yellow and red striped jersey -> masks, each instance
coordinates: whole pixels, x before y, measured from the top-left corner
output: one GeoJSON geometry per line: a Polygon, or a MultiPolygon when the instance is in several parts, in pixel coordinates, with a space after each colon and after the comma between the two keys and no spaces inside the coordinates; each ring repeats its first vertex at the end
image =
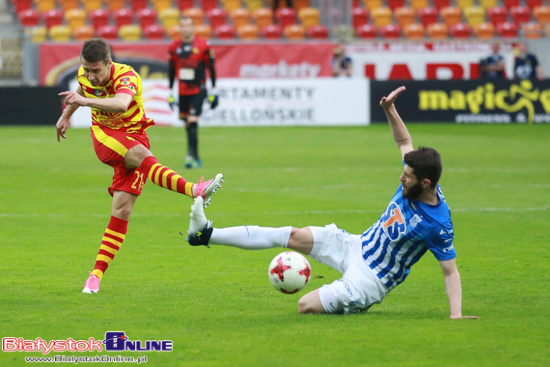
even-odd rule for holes
{"type": "Polygon", "coordinates": [[[97,86],[93,86],[86,77],[82,65],[78,71],[78,75],[77,79],[84,93],[86,98],[112,98],[119,93],[125,93],[131,95],[133,99],[130,104],[127,111],[123,113],[110,113],[92,107],[92,124],[104,126],[108,128],[125,131],[129,133],[142,132],[150,126],[154,124],[154,120],[146,118],[143,106],[143,91],[141,78],[137,72],[130,66],[116,63],[112,63],[110,80],[105,85],[97,86]]]}

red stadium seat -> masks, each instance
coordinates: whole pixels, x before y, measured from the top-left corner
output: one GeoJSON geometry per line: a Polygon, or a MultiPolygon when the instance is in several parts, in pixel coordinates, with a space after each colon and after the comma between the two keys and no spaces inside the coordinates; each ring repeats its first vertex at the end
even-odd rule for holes
{"type": "Polygon", "coordinates": [[[308,37],[312,39],[327,39],[329,36],[329,31],[327,27],[323,25],[315,25],[315,26],[308,28],[306,32],[308,37]]]}
{"type": "Polygon", "coordinates": [[[352,20],[353,28],[356,29],[361,26],[368,23],[369,12],[368,9],[363,8],[359,7],[357,7],[352,9],[352,20]]]}
{"type": "Polygon", "coordinates": [[[488,18],[495,27],[499,24],[503,23],[507,21],[507,12],[506,8],[502,7],[495,7],[487,10],[487,14],[488,18]]]}
{"type": "Polygon", "coordinates": [[[63,22],[63,14],[61,10],[55,9],[43,13],[42,17],[44,21],[44,23],[48,31],[52,26],[57,25],[61,25],[63,22]]]}
{"type": "Polygon", "coordinates": [[[286,8],[281,8],[276,11],[276,17],[277,19],[279,24],[283,29],[290,25],[292,25],[296,24],[296,12],[294,9],[286,8]]]}
{"type": "Polygon", "coordinates": [[[497,26],[497,32],[501,38],[517,38],[518,34],[518,27],[515,23],[509,22],[505,22],[500,24],[497,26]]]}
{"type": "Polygon", "coordinates": [[[153,39],[164,39],[164,31],[162,26],[156,24],[152,24],[141,28],[144,28],[144,32],[145,38],[150,40],[153,39]]]}
{"type": "Polygon", "coordinates": [[[235,38],[235,29],[233,26],[227,25],[222,25],[217,28],[214,31],[216,38],[221,39],[231,39],[231,40],[235,38]]]}
{"type": "Polygon", "coordinates": [[[24,11],[32,8],[32,1],[30,0],[12,0],[12,2],[14,6],[15,12],[18,14],[24,11]]]}
{"type": "Polygon", "coordinates": [[[511,9],[511,8],[516,6],[520,6],[520,0],[503,0],[503,6],[507,9],[511,9]]]}
{"type": "Polygon", "coordinates": [[[541,6],[543,5],[543,1],[541,0],[526,0],[526,4],[528,8],[533,9],[539,6],[541,6]]]}
{"type": "Polygon", "coordinates": [[[431,24],[437,23],[438,19],[438,11],[436,8],[430,7],[426,7],[428,8],[419,9],[417,12],[418,17],[423,26],[426,27],[431,24]]]}
{"type": "Polygon", "coordinates": [[[216,0],[200,0],[200,6],[204,12],[207,12],[216,8],[217,8],[218,1],[216,0]]]}
{"type": "Polygon", "coordinates": [[[100,28],[108,25],[109,23],[109,13],[107,10],[103,9],[99,9],[88,13],[88,16],[92,24],[92,25],[96,31],[100,28]]]}
{"type": "Polygon", "coordinates": [[[29,27],[38,26],[39,22],[39,14],[37,10],[30,9],[26,10],[25,10],[18,14],[18,18],[20,22],[23,27],[29,27]]]}
{"type": "Polygon", "coordinates": [[[361,26],[357,28],[355,28],[356,36],[362,39],[375,39],[377,36],[377,31],[375,26],[369,24],[365,24],[361,26]]]}
{"type": "Polygon", "coordinates": [[[405,1],[403,0],[387,0],[387,3],[388,7],[392,9],[392,11],[395,11],[395,9],[404,7],[405,5],[405,1]]]}
{"type": "Polygon", "coordinates": [[[97,36],[98,37],[103,38],[107,40],[114,40],[118,39],[118,31],[117,27],[116,27],[108,25],[98,28],[96,32],[97,36]]]}
{"type": "Polygon", "coordinates": [[[510,10],[510,15],[512,18],[514,23],[519,26],[520,24],[524,23],[528,23],[531,19],[531,13],[530,9],[524,6],[515,6],[517,7],[512,7],[510,10]]]}
{"type": "Polygon", "coordinates": [[[113,17],[115,21],[115,23],[119,28],[124,25],[132,25],[133,23],[133,14],[131,10],[127,9],[121,9],[113,12],[113,17]]]}
{"type": "Polygon", "coordinates": [[[207,17],[209,21],[209,23],[212,29],[215,29],[220,26],[224,24],[226,24],[227,16],[227,12],[223,9],[217,8],[216,8],[209,10],[207,13],[207,17]]]}
{"type": "Polygon", "coordinates": [[[148,0],[130,0],[130,3],[132,11],[136,13],[137,12],[140,10],[149,8],[148,7],[148,0]]]}
{"type": "Polygon", "coordinates": [[[278,25],[269,25],[261,29],[261,36],[265,39],[269,39],[278,40],[281,38],[282,32],[281,27],[278,25]]]}
{"type": "Polygon", "coordinates": [[[435,7],[438,10],[442,10],[440,9],[445,8],[451,6],[451,0],[434,0],[433,3],[435,7]]]}
{"type": "Polygon", "coordinates": [[[183,12],[185,10],[192,8],[194,8],[194,1],[192,0],[178,0],[178,6],[179,10],[183,12]]]}
{"type": "Polygon", "coordinates": [[[380,34],[383,38],[390,39],[396,39],[401,37],[401,29],[398,25],[392,24],[387,24],[389,25],[382,26],[379,30],[380,34]]]}
{"type": "Polygon", "coordinates": [[[157,20],[157,13],[154,9],[150,8],[144,8],[146,9],[141,9],[136,12],[136,18],[138,19],[140,26],[144,29],[151,25],[155,25],[157,20]]]}
{"type": "Polygon", "coordinates": [[[452,37],[459,39],[463,39],[470,38],[471,36],[471,28],[468,24],[462,23],[457,23],[459,24],[452,25],[450,28],[450,33],[452,37]]]}

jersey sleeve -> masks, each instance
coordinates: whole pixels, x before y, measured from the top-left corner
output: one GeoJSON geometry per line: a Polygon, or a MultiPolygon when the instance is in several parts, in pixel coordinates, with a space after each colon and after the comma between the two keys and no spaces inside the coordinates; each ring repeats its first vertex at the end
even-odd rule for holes
{"type": "Polygon", "coordinates": [[[451,260],[456,258],[456,254],[453,243],[454,239],[454,234],[452,230],[451,231],[447,230],[440,226],[438,226],[434,231],[433,235],[425,239],[425,241],[429,249],[439,261],[451,260]]]}
{"type": "Polygon", "coordinates": [[[126,72],[121,75],[114,81],[113,86],[116,94],[123,93],[131,95],[132,97],[137,93],[138,77],[135,71],[131,70],[126,72]]]}

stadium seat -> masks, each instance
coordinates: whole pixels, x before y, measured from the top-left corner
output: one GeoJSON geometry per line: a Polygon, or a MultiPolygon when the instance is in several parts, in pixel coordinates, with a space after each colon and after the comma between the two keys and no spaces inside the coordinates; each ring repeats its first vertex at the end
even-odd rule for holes
{"type": "Polygon", "coordinates": [[[148,4],[148,0],[130,0],[130,7],[133,12],[136,13],[141,10],[150,8],[149,7],[148,4]]]}
{"type": "Polygon", "coordinates": [[[162,27],[162,26],[155,24],[150,24],[144,27],[142,25],[144,35],[146,39],[151,40],[155,40],[164,39],[164,31],[162,27]]]}
{"type": "Polygon", "coordinates": [[[66,21],[70,28],[74,30],[74,29],[79,28],[85,25],[86,25],[86,11],[82,9],[73,9],[65,12],[64,17],[66,21]]]}
{"type": "Polygon", "coordinates": [[[329,31],[327,27],[319,24],[314,26],[307,29],[306,33],[309,39],[328,39],[329,35],[329,31]]]}
{"type": "Polygon", "coordinates": [[[473,7],[468,7],[464,9],[464,16],[467,20],[469,24],[471,27],[475,27],[477,25],[485,22],[485,10],[483,7],[479,6],[471,6],[473,7]]]}
{"type": "Polygon", "coordinates": [[[365,7],[371,11],[374,9],[383,7],[383,5],[382,0],[363,0],[364,2],[365,7]]]}
{"type": "Polygon", "coordinates": [[[49,31],[48,33],[51,40],[57,42],[67,42],[71,40],[71,29],[69,26],[63,25],[58,25],[56,26],[52,26],[49,31]]]}
{"type": "Polygon", "coordinates": [[[474,6],[474,0],[455,0],[455,2],[456,6],[462,10],[474,6]]]}
{"type": "Polygon", "coordinates": [[[152,1],[154,5],[154,9],[158,12],[159,12],[165,9],[168,9],[172,7],[172,1],[170,0],[152,0],[152,1]]]}
{"type": "Polygon", "coordinates": [[[424,28],[421,24],[417,23],[410,23],[412,24],[407,24],[403,26],[403,34],[404,34],[406,38],[416,40],[425,38],[424,37],[424,28]]]}
{"type": "Polygon", "coordinates": [[[222,25],[217,28],[214,31],[216,38],[222,40],[231,40],[235,38],[235,29],[233,26],[229,25],[222,25]]]}
{"type": "MultiPolygon", "coordinates": [[[[308,8],[311,7],[310,2],[310,0],[295,0],[293,1],[294,9],[296,9],[298,11],[304,8],[308,8]]],[[[281,4],[283,1],[280,2],[280,3],[281,4]]]]}
{"type": "Polygon", "coordinates": [[[107,40],[117,40],[118,38],[118,30],[115,26],[107,25],[97,28],[96,31],[97,36],[103,38],[107,40]]]}
{"type": "Polygon", "coordinates": [[[518,34],[518,27],[515,23],[509,22],[505,22],[500,24],[497,26],[497,32],[500,37],[505,38],[517,38],[518,34]]]}
{"type": "Polygon", "coordinates": [[[222,0],[222,2],[223,6],[226,11],[230,12],[237,9],[241,8],[241,4],[240,0],[222,0]]]}
{"type": "Polygon", "coordinates": [[[495,27],[499,24],[507,21],[507,12],[506,8],[502,7],[493,7],[495,8],[488,9],[487,12],[487,16],[488,18],[495,27]]]}
{"type": "Polygon", "coordinates": [[[38,10],[38,12],[42,14],[42,13],[55,9],[56,5],[55,0],[37,0],[35,1],[36,5],[36,10],[38,10]]]}
{"type": "Polygon", "coordinates": [[[280,26],[278,25],[270,25],[263,27],[261,30],[261,35],[263,39],[279,40],[281,37],[282,31],[280,26]]]}
{"type": "Polygon", "coordinates": [[[520,6],[520,0],[503,0],[503,6],[507,9],[511,9],[511,8],[516,6],[520,6]]]}
{"type": "Polygon", "coordinates": [[[103,9],[97,9],[99,10],[94,10],[88,13],[88,16],[92,25],[96,30],[96,31],[100,28],[109,24],[109,13],[107,10],[103,9]]]}
{"type": "Polygon", "coordinates": [[[384,7],[380,7],[382,8],[377,8],[372,10],[371,13],[371,18],[373,21],[376,27],[379,29],[384,26],[388,25],[392,23],[392,13],[390,8],[384,7]]]}
{"type": "Polygon", "coordinates": [[[480,5],[486,10],[493,8],[497,6],[498,6],[498,0],[480,0],[480,5]]]}
{"type": "Polygon", "coordinates": [[[294,9],[286,8],[281,8],[276,11],[276,17],[280,26],[284,29],[285,28],[290,25],[294,25],[296,22],[296,13],[294,9]]]}
{"type": "Polygon", "coordinates": [[[203,11],[205,13],[217,8],[217,0],[200,0],[199,3],[200,3],[200,7],[203,11]]]}
{"type": "Polygon", "coordinates": [[[540,23],[550,23],[550,6],[538,6],[540,7],[535,7],[533,10],[533,15],[537,22],[540,23]]]}
{"type": "Polygon", "coordinates": [[[125,25],[129,25],[133,24],[133,14],[131,10],[129,9],[121,9],[113,12],[112,15],[116,25],[119,28],[125,25]]]}
{"type": "Polygon", "coordinates": [[[542,24],[538,23],[523,23],[521,26],[521,30],[525,38],[530,39],[539,39],[542,37],[543,29],[542,24]]]}
{"type": "Polygon", "coordinates": [[[375,39],[377,36],[377,31],[375,26],[368,24],[364,24],[354,29],[358,38],[365,39],[375,39]]]}
{"type": "Polygon", "coordinates": [[[235,28],[235,29],[239,29],[242,25],[250,24],[250,13],[247,9],[241,8],[229,12],[229,16],[235,28]]]}
{"type": "Polygon", "coordinates": [[[273,24],[273,14],[271,9],[266,8],[262,8],[256,10],[252,12],[252,17],[260,29],[264,29],[263,28],[273,24]]]}
{"type": "MultiPolygon", "coordinates": [[[[179,25],[178,25],[167,28],[164,28],[166,33],[169,38],[173,40],[176,39],[181,38],[181,31],[179,25]]],[[[197,32],[197,28],[201,27],[203,25],[198,25],[194,27],[195,34],[197,32]]]]}
{"type": "MultiPolygon", "coordinates": [[[[158,16],[164,29],[167,30],[175,26],[178,26],[179,22],[180,15],[180,11],[174,8],[167,8],[169,9],[164,9],[158,12],[158,16]]],[[[199,23],[200,24],[203,22],[199,23]]]]}
{"type": "Polygon", "coordinates": [[[257,40],[259,35],[259,30],[257,25],[248,24],[244,24],[237,28],[237,34],[240,39],[245,40],[257,40]]]}
{"type": "Polygon", "coordinates": [[[57,1],[61,4],[61,8],[65,11],[79,8],[78,0],[59,0],[57,1]]]}
{"type": "Polygon", "coordinates": [[[178,0],[178,9],[182,12],[187,9],[195,7],[194,6],[194,1],[192,0],[178,0]]]}
{"type": "Polygon", "coordinates": [[[438,19],[438,12],[436,8],[432,7],[428,7],[426,8],[420,9],[417,11],[417,15],[420,21],[424,27],[426,27],[431,24],[436,23],[437,23],[438,19]]]}
{"type": "Polygon", "coordinates": [[[15,12],[18,14],[24,11],[32,8],[32,0],[13,0],[12,3],[14,7],[15,12]]]}
{"type": "Polygon", "coordinates": [[[84,26],[74,29],[73,30],[73,38],[78,41],[85,41],[94,37],[94,31],[93,27],[88,25],[84,25],[84,26]]]}
{"type": "Polygon", "coordinates": [[[379,28],[379,32],[382,37],[388,39],[397,39],[401,37],[401,29],[398,25],[392,24],[388,24],[379,28]]]}
{"type": "Polygon", "coordinates": [[[214,29],[221,25],[226,24],[227,16],[226,10],[218,8],[213,8],[215,9],[212,9],[207,12],[207,16],[209,23],[210,27],[214,29]]]}
{"type": "Polygon", "coordinates": [[[106,0],[107,5],[108,9],[112,12],[126,8],[125,7],[125,0],[106,0]]]}
{"type": "Polygon", "coordinates": [[[352,9],[352,24],[354,29],[356,29],[361,26],[368,23],[369,11],[366,9],[359,7],[357,7],[352,9]]]}
{"type": "Polygon", "coordinates": [[[136,17],[141,27],[144,29],[151,25],[156,25],[157,21],[158,14],[157,13],[154,9],[149,8],[145,8],[143,9],[139,9],[136,13],[136,17]]]}
{"type": "Polygon", "coordinates": [[[403,7],[395,9],[394,14],[395,18],[401,27],[403,27],[406,25],[415,23],[415,11],[413,8],[409,7],[403,7]]]}
{"type": "Polygon", "coordinates": [[[543,5],[543,1],[541,0],[526,0],[525,2],[527,7],[531,9],[533,9],[535,8],[543,5]]]}
{"type": "Polygon", "coordinates": [[[463,23],[460,23],[450,26],[449,30],[452,37],[458,39],[466,39],[471,37],[471,27],[467,24],[463,23]]]}
{"type": "Polygon", "coordinates": [[[434,6],[437,10],[441,10],[443,8],[451,6],[451,0],[434,0],[433,2],[434,6]]]}
{"type": "Polygon", "coordinates": [[[510,10],[510,15],[514,23],[518,26],[522,23],[526,23],[530,21],[531,19],[530,9],[524,6],[515,6],[517,7],[512,7],[510,10]]]}
{"type": "Polygon", "coordinates": [[[460,9],[456,7],[451,6],[451,7],[442,8],[440,11],[440,16],[441,18],[448,27],[461,23],[462,19],[462,13],[460,9]]]}
{"type": "Polygon", "coordinates": [[[433,23],[429,25],[428,24],[426,31],[427,34],[430,38],[435,39],[444,39],[448,38],[448,26],[443,23],[433,23]]]}
{"type": "Polygon", "coordinates": [[[493,24],[489,22],[485,22],[478,24],[473,27],[473,32],[477,38],[482,39],[490,39],[494,38],[495,34],[495,28],[493,24]]]}
{"type": "MultiPolygon", "coordinates": [[[[262,9],[264,6],[263,0],[245,0],[246,6],[247,9],[252,12],[259,9],[262,9]]],[[[299,4],[295,3],[295,7],[296,6],[299,4]]],[[[300,2],[301,5],[304,2],[300,2]]],[[[298,7],[295,8],[299,9],[298,7]]]]}
{"type": "MultiPolygon", "coordinates": [[[[212,27],[208,25],[201,24],[194,27],[194,34],[199,37],[209,40],[211,38],[212,32],[212,27]]],[[[179,33],[179,28],[178,31],[179,33]]]]}
{"type": "Polygon", "coordinates": [[[101,9],[103,9],[103,5],[101,0],[85,0],[81,2],[84,6],[85,10],[89,13],[89,12],[101,9]]]}
{"type": "Polygon", "coordinates": [[[46,27],[42,26],[38,26],[29,28],[27,29],[30,29],[30,33],[31,41],[34,43],[41,43],[45,41],[46,41],[47,35],[47,31],[46,27]]]}
{"type": "MultiPolygon", "coordinates": [[[[183,14],[193,19],[194,25],[203,24],[203,20],[204,14],[201,8],[190,8],[183,11],[183,14]]],[[[179,19],[178,17],[178,21],[179,23],[179,19]]]]}
{"type": "Polygon", "coordinates": [[[399,8],[401,8],[405,6],[405,1],[403,0],[387,0],[388,7],[394,11],[399,8]]]}
{"type": "Polygon", "coordinates": [[[34,27],[39,25],[39,14],[37,10],[31,9],[27,9],[29,10],[25,10],[18,14],[18,17],[19,21],[23,27],[34,27]]]}
{"type": "Polygon", "coordinates": [[[132,24],[128,24],[126,25],[122,25],[119,29],[119,36],[121,40],[129,42],[133,42],[141,40],[141,29],[138,25],[132,24]]]}
{"type": "Polygon", "coordinates": [[[420,9],[425,8],[429,6],[428,0],[410,0],[410,5],[415,11],[420,9]]]}
{"type": "Polygon", "coordinates": [[[320,21],[320,13],[318,9],[314,8],[303,8],[298,11],[298,16],[300,20],[302,25],[307,29],[314,26],[318,25],[320,21]]]}
{"type": "Polygon", "coordinates": [[[283,29],[283,33],[286,39],[291,40],[303,40],[305,36],[305,29],[304,27],[300,25],[294,24],[295,25],[290,25],[286,27],[283,29]]]}
{"type": "Polygon", "coordinates": [[[63,14],[60,10],[56,9],[54,9],[42,14],[42,19],[43,17],[44,24],[48,30],[54,25],[59,25],[63,23],[63,14]]]}

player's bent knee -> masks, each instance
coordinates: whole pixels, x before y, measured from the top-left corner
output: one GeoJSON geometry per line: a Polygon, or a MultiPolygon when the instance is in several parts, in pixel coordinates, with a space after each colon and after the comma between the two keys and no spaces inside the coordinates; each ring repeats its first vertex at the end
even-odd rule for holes
{"type": "Polygon", "coordinates": [[[305,295],[299,300],[298,305],[298,309],[301,314],[319,314],[326,313],[322,305],[319,295],[319,289],[311,292],[305,295]]]}

